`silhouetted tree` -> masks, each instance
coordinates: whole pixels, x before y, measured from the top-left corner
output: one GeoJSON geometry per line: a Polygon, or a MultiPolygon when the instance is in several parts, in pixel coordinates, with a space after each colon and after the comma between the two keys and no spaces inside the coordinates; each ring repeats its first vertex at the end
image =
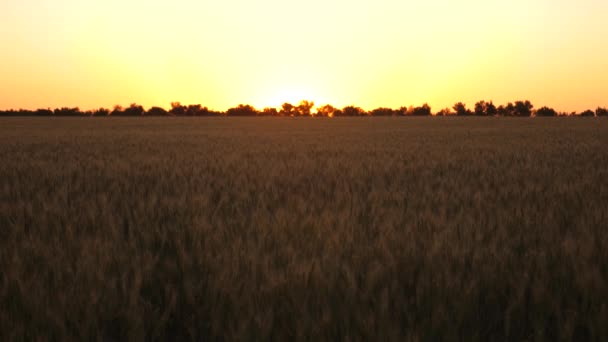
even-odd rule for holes
{"type": "MultiPolygon", "coordinates": [[[[154,116],[171,115],[208,116],[206,115],[255,116],[310,116],[315,102],[303,100],[296,106],[289,103],[284,103],[280,110],[268,107],[261,111],[257,111],[254,107],[242,104],[225,112],[212,111],[199,104],[185,106],[177,102],[171,102],[171,109],[167,111],[160,107],[152,107],[146,112],[142,106],[132,103],[127,109],[119,105],[114,106],[112,110],[101,108],[93,110],[82,111],[77,107],[64,107],[53,109],[39,109],[34,111],[23,109],[0,110],[0,116],[29,116],[33,115],[42,116],[136,116],[149,115],[154,116]]],[[[589,110],[579,113],[556,112],[553,108],[545,106],[533,111],[534,106],[529,100],[511,102],[497,107],[490,101],[481,100],[475,103],[474,111],[467,109],[465,103],[459,102],[453,106],[454,112],[447,108],[442,109],[434,115],[438,116],[453,115],[481,115],[493,116],[497,115],[510,116],[559,116],[608,116],[608,108],[598,107],[595,111],[589,110]]],[[[364,115],[377,116],[400,116],[404,115],[421,116],[431,115],[431,107],[427,103],[418,107],[411,106],[395,109],[380,107],[368,112],[353,105],[347,106],[342,109],[338,109],[328,104],[317,108],[315,116],[323,117],[332,116],[360,116],[364,115]]]]}
{"type": "MultiPolygon", "coordinates": [[[[39,116],[51,116],[54,114],[52,110],[50,109],[40,109],[36,110],[35,114],[39,116]]],[[[24,111],[22,112],[26,113],[29,111],[24,111]]]]}
{"type": "Polygon", "coordinates": [[[411,110],[411,115],[416,116],[430,116],[431,114],[431,107],[426,103],[421,106],[417,107],[414,107],[412,111],[411,110]]]}
{"type": "Polygon", "coordinates": [[[397,109],[393,110],[393,115],[398,116],[403,116],[408,115],[408,108],[404,106],[401,106],[397,109]]]}
{"type": "Polygon", "coordinates": [[[124,110],[124,108],[120,105],[115,105],[110,113],[111,116],[121,116],[123,114],[124,110]]]}
{"type": "Polygon", "coordinates": [[[389,108],[380,107],[373,110],[370,113],[371,116],[390,116],[395,115],[395,111],[393,109],[389,108]]]}
{"type": "Polygon", "coordinates": [[[258,112],[257,111],[253,106],[240,104],[236,107],[228,109],[226,113],[227,116],[256,116],[258,112]]]}
{"type": "Polygon", "coordinates": [[[507,106],[501,105],[500,104],[497,108],[497,115],[504,116],[508,115],[508,111],[506,107],[507,106]]]}
{"type": "Polygon", "coordinates": [[[18,111],[12,110],[6,110],[4,111],[0,111],[0,116],[14,116],[18,115],[18,111]]]}
{"type": "Polygon", "coordinates": [[[78,107],[71,108],[65,107],[61,107],[63,108],[58,108],[54,110],[54,115],[59,116],[83,116],[83,114],[78,107]]]}
{"type": "Polygon", "coordinates": [[[316,116],[323,117],[333,117],[335,112],[336,112],[336,108],[331,105],[327,104],[317,108],[317,112],[316,116]]]}
{"type": "Polygon", "coordinates": [[[109,116],[110,114],[110,110],[106,108],[99,108],[97,109],[92,111],[91,115],[96,117],[105,116],[109,116]]]}
{"type": "Polygon", "coordinates": [[[124,110],[122,114],[126,116],[141,116],[145,114],[145,110],[144,109],[141,105],[137,105],[136,103],[132,103],[128,108],[124,109],[124,110]]]}
{"type": "Polygon", "coordinates": [[[556,111],[552,108],[551,108],[544,106],[535,111],[535,115],[539,117],[546,117],[555,116],[557,115],[556,111]]]}
{"type": "Polygon", "coordinates": [[[506,114],[504,115],[509,116],[514,116],[515,114],[515,107],[513,103],[509,102],[505,107],[506,114]]]}
{"type": "Polygon", "coordinates": [[[478,101],[474,106],[474,114],[479,116],[483,116],[487,115],[486,110],[486,102],[482,100],[483,101],[478,101]]]}
{"type": "Polygon", "coordinates": [[[527,117],[531,116],[532,112],[533,106],[530,101],[526,100],[527,101],[516,101],[514,107],[512,114],[512,115],[517,116],[527,116],[527,117]]]}
{"type": "Polygon", "coordinates": [[[312,107],[314,107],[314,102],[305,100],[304,100],[299,103],[299,104],[295,109],[295,115],[302,116],[310,116],[312,107]]]}
{"type": "Polygon", "coordinates": [[[257,114],[260,116],[278,116],[278,112],[276,108],[268,107],[267,107],[257,114]]]}
{"type": "Polygon", "coordinates": [[[147,111],[146,115],[151,116],[165,116],[169,113],[163,108],[159,107],[152,107],[147,111]]]}
{"type": "MultiPolygon", "coordinates": [[[[362,108],[351,105],[349,106],[344,107],[340,113],[341,116],[361,116],[366,114],[364,110],[362,108]]],[[[337,115],[336,113],[333,115],[337,115]]]]}
{"type": "Polygon", "coordinates": [[[183,105],[179,102],[171,102],[171,109],[169,110],[169,114],[176,116],[181,116],[186,114],[187,108],[187,107],[183,105]]]}
{"type": "Polygon", "coordinates": [[[497,110],[496,106],[491,102],[493,101],[487,102],[483,100],[476,103],[474,109],[474,114],[480,116],[493,116],[497,114],[497,110]]]}
{"type": "Polygon", "coordinates": [[[485,103],[485,111],[487,116],[494,116],[498,114],[498,111],[496,107],[493,103],[492,101],[485,103]]]}
{"type": "Polygon", "coordinates": [[[448,116],[453,114],[449,108],[445,108],[440,110],[434,115],[439,116],[448,116]]]}
{"type": "Polygon", "coordinates": [[[453,108],[456,113],[456,115],[461,116],[471,115],[472,114],[470,110],[467,109],[465,104],[461,102],[457,102],[453,107],[453,108]]]}
{"type": "Polygon", "coordinates": [[[283,103],[279,112],[280,115],[283,116],[294,116],[296,112],[296,107],[289,103],[283,103]]]}
{"type": "Polygon", "coordinates": [[[185,115],[192,116],[207,116],[209,115],[209,111],[207,107],[203,107],[202,105],[198,104],[191,104],[186,107],[185,111],[185,115]]]}

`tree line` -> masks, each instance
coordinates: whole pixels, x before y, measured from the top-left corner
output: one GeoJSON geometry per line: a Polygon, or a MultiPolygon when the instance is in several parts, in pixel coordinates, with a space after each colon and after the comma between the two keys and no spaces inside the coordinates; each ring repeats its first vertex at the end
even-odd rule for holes
{"type": "Polygon", "coordinates": [[[608,116],[608,108],[599,107],[594,111],[589,109],[579,113],[575,112],[559,112],[547,106],[536,109],[529,100],[510,102],[504,105],[495,106],[492,101],[477,101],[473,108],[468,108],[466,104],[459,102],[448,108],[433,112],[430,106],[426,103],[420,106],[401,107],[397,109],[381,107],[368,111],[353,105],[337,108],[329,104],[323,105],[315,108],[314,102],[305,100],[296,105],[285,103],[279,108],[269,107],[259,110],[250,105],[242,104],[222,112],[208,109],[200,104],[183,105],[179,102],[172,102],[169,110],[156,106],[146,109],[142,106],[134,103],[127,107],[116,105],[113,109],[101,108],[93,110],[82,111],[77,107],[66,107],[51,109],[24,110],[26,109],[0,111],[0,116],[64,116],[87,117],[138,116],[249,116],[304,117],[344,117],[367,116],[502,116],[520,117],[585,116],[608,116]]]}

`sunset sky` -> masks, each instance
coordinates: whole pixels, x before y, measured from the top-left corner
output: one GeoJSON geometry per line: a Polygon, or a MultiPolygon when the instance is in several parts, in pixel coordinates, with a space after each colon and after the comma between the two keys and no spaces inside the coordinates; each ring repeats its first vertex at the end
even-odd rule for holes
{"type": "Polygon", "coordinates": [[[0,5],[0,109],[78,106],[83,109],[138,103],[147,107],[157,105],[167,108],[170,102],[199,103],[220,111],[244,102],[261,108],[304,99],[341,106],[355,104],[367,109],[429,103],[435,111],[459,101],[472,105],[481,98],[498,103],[529,98],[537,107],[548,105],[564,111],[576,111],[608,105],[608,0],[417,0],[306,0],[171,0],[3,0],[0,5]]]}

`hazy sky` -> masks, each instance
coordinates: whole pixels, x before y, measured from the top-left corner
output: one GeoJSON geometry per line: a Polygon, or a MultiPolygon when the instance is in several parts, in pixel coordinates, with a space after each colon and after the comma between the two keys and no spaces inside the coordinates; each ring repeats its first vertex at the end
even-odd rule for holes
{"type": "Polygon", "coordinates": [[[339,106],[354,104],[370,109],[380,106],[396,107],[427,102],[436,110],[462,100],[471,106],[476,100],[485,99],[498,103],[529,98],[536,106],[549,105],[559,110],[580,110],[608,105],[608,1],[604,0],[311,0],[165,0],[2,0],[0,6],[0,108],[27,108],[77,106],[86,109],[136,102],[147,107],[154,105],[169,107],[169,102],[200,103],[220,111],[244,102],[259,108],[307,99],[339,106]]]}

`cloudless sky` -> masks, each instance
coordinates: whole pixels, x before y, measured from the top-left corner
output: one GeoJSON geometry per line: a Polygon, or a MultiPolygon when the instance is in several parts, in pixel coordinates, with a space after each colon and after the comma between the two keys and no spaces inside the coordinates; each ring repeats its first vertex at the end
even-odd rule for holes
{"type": "Polygon", "coordinates": [[[244,102],[261,108],[304,99],[341,106],[355,104],[369,110],[381,106],[396,107],[427,102],[436,110],[462,100],[471,107],[479,99],[493,100],[497,104],[528,98],[538,107],[548,105],[567,112],[608,105],[608,1],[604,0],[358,0],[103,0],[3,0],[0,4],[0,108],[29,108],[79,106],[82,110],[138,102],[147,107],[155,105],[169,107],[170,102],[199,103],[220,111],[244,102]]]}

